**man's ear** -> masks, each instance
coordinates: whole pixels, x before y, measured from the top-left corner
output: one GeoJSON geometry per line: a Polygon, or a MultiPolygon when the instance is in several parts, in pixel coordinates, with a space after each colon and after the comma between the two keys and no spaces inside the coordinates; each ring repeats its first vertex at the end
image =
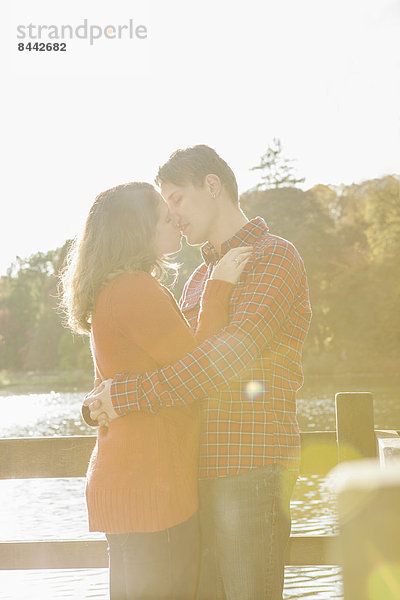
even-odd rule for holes
{"type": "Polygon", "coordinates": [[[208,174],[205,178],[205,184],[209,190],[210,194],[213,198],[218,197],[221,191],[222,185],[220,179],[217,175],[213,174],[208,174]]]}

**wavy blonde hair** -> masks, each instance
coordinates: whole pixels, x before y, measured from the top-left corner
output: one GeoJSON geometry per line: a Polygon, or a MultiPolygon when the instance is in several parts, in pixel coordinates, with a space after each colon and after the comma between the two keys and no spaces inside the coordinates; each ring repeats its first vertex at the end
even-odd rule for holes
{"type": "Polygon", "coordinates": [[[176,279],[177,266],[157,256],[155,248],[155,231],[160,212],[162,198],[151,184],[142,182],[134,182],[116,186],[99,194],[96,198],[89,212],[82,235],[73,241],[66,258],[66,262],[60,276],[61,298],[60,306],[66,317],[66,324],[75,332],[89,335],[91,327],[91,317],[98,294],[108,281],[125,272],[146,271],[161,280],[168,270],[174,271],[176,279]]]}

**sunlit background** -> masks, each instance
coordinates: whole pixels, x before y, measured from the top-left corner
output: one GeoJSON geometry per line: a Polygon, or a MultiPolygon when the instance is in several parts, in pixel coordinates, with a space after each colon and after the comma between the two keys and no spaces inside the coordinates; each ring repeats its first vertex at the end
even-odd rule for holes
{"type": "MultiPolygon", "coordinates": [[[[298,246],[306,262],[312,295],[314,316],[305,357],[306,382],[299,394],[299,420],[302,431],[332,430],[335,426],[333,398],[336,391],[368,389],[375,396],[375,428],[400,429],[399,379],[393,376],[399,356],[397,299],[400,293],[396,249],[399,243],[399,179],[385,176],[400,173],[400,99],[399,0],[250,0],[243,2],[116,0],[103,6],[97,0],[6,0],[0,6],[3,29],[0,45],[3,58],[1,102],[3,162],[0,250],[0,277],[15,263],[10,276],[0,278],[0,340],[8,343],[0,347],[0,437],[92,435],[78,415],[84,391],[90,386],[92,365],[87,346],[64,330],[55,311],[55,276],[60,254],[38,255],[58,249],[79,231],[96,194],[113,185],[138,179],[152,181],[159,167],[175,149],[203,142],[214,147],[235,171],[242,194],[260,182],[260,171],[251,171],[276,137],[281,140],[283,156],[290,158],[301,190],[317,190],[307,195],[296,189],[243,197],[243,206],[249,215],[266,213],[273,232],[287,237],[298,246]],[[130,19],[148,26],[148,39],[144,42],[100,40],[92,46],[81,40],[68,43],[68,52],[60,56],[17,52],[16,25],[34,23],[80,25],[84,19],[101,25],[125,23],[130,19]]],[[[88,539],[87,523],[83,496],[84,479],[0,481],[2,540],[88,539]]],[[[102,570],[0,571],[0,599],[107,598],[107,571],[102,570]]],[[[294,534],[324,535],[336,530],[325,479],[312,475],[300,477],[292,503],[294,534]]],[[[341,598],[341,575],[337,566],[287,567],[284,600],[341,598]]],[[[186,247],[182,281],[195,265],[199,255],[186,247]]],[[[253,381],[245,391],[250,402],[264,391],[261,382],[253,381]]]]}

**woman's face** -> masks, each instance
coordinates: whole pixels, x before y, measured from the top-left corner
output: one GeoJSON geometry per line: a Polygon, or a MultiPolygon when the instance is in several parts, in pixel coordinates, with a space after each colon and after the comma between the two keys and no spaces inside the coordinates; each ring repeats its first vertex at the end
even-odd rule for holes
{"type": "Polygon", "coordinates": [[[182,235],[177,225],[171,217],[168,207],[165,201],[160,198],[160,205],[158,221],[156,225],[155,242],[157,255],[160,257],[172,254],[178,252],[181,248],[182,235]]]}

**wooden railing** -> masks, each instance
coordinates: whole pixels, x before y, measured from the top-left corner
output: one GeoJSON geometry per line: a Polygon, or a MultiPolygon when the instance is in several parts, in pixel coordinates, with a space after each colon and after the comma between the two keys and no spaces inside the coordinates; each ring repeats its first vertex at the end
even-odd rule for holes
{"type": "MultiPolygon", "coordinates": [[[[301,474],[314,474],[325,475],[341,460],[357,457],[376,456],[375,438],[382,439],[389,436],[397,436],[396,432],[375,432],[371,426],[372,398],[371,394],[365,393],[357,394],[336,394],[337,421],[338,431],[306,432],[301,433],[302,456],[301,461],[301,474]],[[352,419],[357,421],[357,427],[351,427],[352,419]]],[[[0,439],[0,479],[48,478],[85,477],[90,455],[95,443],[95,436],[72,436],[68,437],[53,437],[0,439]]],[[[107,555],[106,542],[99,540],[55,540],[57,541],[0,542],[0,569],[85,568],[107,567],[107,555]]],[[[335,551],[336,535],[313,536],[291,535],[285,562],[289,565],[321,565],[336,564],[335,551]]]]}

